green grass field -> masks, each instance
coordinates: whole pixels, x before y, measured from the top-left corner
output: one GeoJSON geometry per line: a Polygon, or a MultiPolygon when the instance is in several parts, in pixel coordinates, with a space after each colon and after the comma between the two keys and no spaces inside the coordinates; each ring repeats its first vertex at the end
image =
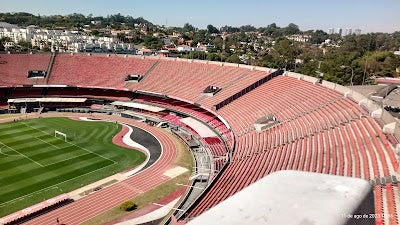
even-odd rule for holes
{"type": "Polygon", "coordinates": [[[116,146],[112,143],[112,139],[121,129],[121,125],[107,122],[78,121],[65,118],[40,118],[24,120],[17,122],[0,123],[0,217],[11,213],[60,194],[68,192],[106,177],[133,167],[145,161],[145,155],[141,152],[116,146]],[[62,138],[55,138],[54,129],[67,134],[67,142],[62,138]]]}

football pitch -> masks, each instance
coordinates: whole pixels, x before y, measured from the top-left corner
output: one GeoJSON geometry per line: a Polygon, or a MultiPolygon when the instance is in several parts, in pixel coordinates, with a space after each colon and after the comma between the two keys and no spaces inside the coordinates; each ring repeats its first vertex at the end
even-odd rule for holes
{"type": "Polygon", "coordinates": [[[108,122],[77,121],[66,118],[38,118],[5,123],[0,123],[0,217],[11,213],[60,194],[68,192],[106,177],[133,167],[145,161],[145,155],[138,151],[117,146],[112,143],[112,139],[121,129],[121,125],[108,122]],[[54,137],[54,130],[67,134],[67,141],[62,137],[54,137]]]}

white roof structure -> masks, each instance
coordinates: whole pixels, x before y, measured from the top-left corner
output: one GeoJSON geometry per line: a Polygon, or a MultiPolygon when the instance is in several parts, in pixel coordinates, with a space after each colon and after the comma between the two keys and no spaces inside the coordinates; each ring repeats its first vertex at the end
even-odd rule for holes
{"type": "MultiPolygon", "coordinates": [[[[187,223],[189,225],[197,225],[212,224],[225,225],[246,224],[269,225],[281,224],[288,225],[304,225],[313,224],[334,225],[345,224],[349,217],[358,215],[357,209],[364,199],[371,194],[371,186],[367,181],[360,179],[330,175],[295,171],[280,171],[271,174],[263,178],[229,198],[187,223]]],[[[358,219],[356,224],[375,224],[375,219],[358,219]]],[[[372,203],[366,203],[373,207],[373,196],[371,199],[372,203]]],[[[367,214],[375,212],[372,207],[371,212],[364,212],[367,214]]]]}
{"type": "Polygon", "coordinates": [[[54,87],[59,88],[68,87],[68,85],[57,85],[59,84],[53,85],[49,85],[45,84],[47,85],[39,84],[37,85],[33,85],[33,87],[40,87],[38,88],[47,87],[54,87]]]}
{"type": "Polygon", "coordinates": [[[184,123],[190,127],[198,133],[202,138],[211,137],[215,137],[217,136],[214,131],[213,131],[208,127],[202,123],[190,117],[186,117],[179,120],[184,123]]]}
{"type": "Polygon", "coordinates": [[[35,102],[51,102],[64,103],[62,102],[71,103],[82,103],[86,101],[88,99],[86,98],[19,98],[17,99],[8,99],[7,103],[16,103],[35,102]]]}
{"type": "Polygon", "coordinates": [[[134,102],[126,102],[116,101],[110,104],[118,106],[123,106],[131,108],[135,108],[144,110],[154,112],[160,112],[165,110],[165,109],[160,107],[148,105],[147,104],[143,104],[134,102]]]}

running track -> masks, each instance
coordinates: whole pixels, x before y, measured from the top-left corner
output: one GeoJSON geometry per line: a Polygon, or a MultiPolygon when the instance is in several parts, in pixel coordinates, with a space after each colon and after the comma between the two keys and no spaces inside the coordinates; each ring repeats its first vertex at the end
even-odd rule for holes
{"type": "MultiPolygon", "coordinates": [[[[155,136],[160,141],[163,151],[161,158],[151,167],[121,182],[115,184],[109,187],[96,192],[86,197],[80,199],[72,203],[35,218],[23,224],[42,225],[47,225],[56,224],[56,218],[59,218],[60,224],[73,225],[79,224],[122,203],[123,202],[151,189],[170,179],[169,177],[162,175],[165,171],[173,167],[173,161],[176,157],[176,148],[175,144],[166,134],[159,130],[146,124],[137,122],[132,120],[119,117],[115,117],[102,115],[95,115],[96,118],[100,118],[122,122],[144,129],[155,136]]],[[[42,114],[43,117],[48,116],[80,116],[77,114],[47,114],[42,114]]],[[[81,116],[88,116],[87,113],[81,116]]]]}

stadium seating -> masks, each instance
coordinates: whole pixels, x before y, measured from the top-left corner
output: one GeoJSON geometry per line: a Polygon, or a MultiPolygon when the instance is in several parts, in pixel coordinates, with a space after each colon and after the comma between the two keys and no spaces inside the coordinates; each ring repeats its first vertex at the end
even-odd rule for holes
{"type": "Polygon", "coordinates": [[[28,79],[28,71],[33,70],[47,70],[51,56],[50,54],[0,54],[0,86],[16,86],[38,84],[43,84],[46,80],[42,78],[38,78],[28,79]]]}
{"type": "Polygon", "coordinates": [[[128,74],[133,74],[144,75],[157,60],[146,59],[142,59],[134,57],[129,57],[125,58],[120,56],[112,56],[108,57],[104,55],[95,55],[91,56],[77,55],[70,55],[60,54],[55,57],[55,59],[49,83],[53,84],[57,84],[80,85],[98,87],[102,87],[123,88],[127,84],[124,80],[128,74]]]}
{"type": "Polygon", "coordinates": [[[260,79],[266,75],[266,73],[267,72],[254,70],[255,71],[249,71],[245,73],[227,85],[223,87],[221,91],[214,96],[210,97],[205,97],[205,98],[198,101],[199,104],[203,105],[208,108],[212,108],[212,106],[222,101],[232,95],[238,90],[242,89],[246,87],[250,84],[260,79]]]}
{"type": "Polygon", "coordinates": [[[231,123],[237,137],[233,158],[227,169],[213,187],[207,193],[197,206],[190,210],[189,217],[198,215],[260,178],[274,171],[282,169],[288,169],[357,177],[365,179],[374,179],[394,174],[398,167],[393,148],[389,143],[376,122],[370,117],[366,111],[351,100],[343,97],[330,90],[326,90],[317,84],[313,84],[287,77],[280,76],[275,78],[218,111],[231,123]],[[260,117],[271,112],[275,113],[281,123],[258,134],[251,125],[260,117]],[[260,168],[257,161],[263,157],[260,168]],[[241,120],[234,120],[240,116],[241,120]]]}
{"type": "MultiPolygon", "coordinates": [[[[386,180],[375,184],[374,189],[376,214],[381,216],[376,219],[377,224],[398,224],[399,191],[400,183],[391,182],[387,178],[398,172],[398,161],[393,148],[399,142],[393,135],[382,133],[383,122],[372,118],[367,110],[352,99],[321,85],[285,76],[276,76],[215,111],[213,107],[254,82],[266,76],[268,72],[244,68],[202,63],[114,56],[96,55],[89,56],[60,54],[56,56],[48,84],[66,84],[79,86],[79,88],[49,88],[47,96],[75,96],[119,100],[129,100],[159,106],[177,114],[159,115],[165,120],[182,126],[180,118],[187,116],[195,117],[215,130],[223,138],[202,138],[203,145],[213,154],[215,170],[220,170],[226,162],[225,156],[228,151],[232,156],[223,171],[213,183],[187,212],[188,217],[196,216],[263,177],[277,170],[297,170],[360,178],[373,181],[386,180]],[[254,126],[255,121],[271,113],[278,119],[277,123],[261,132],[256,132],[254,126]],[[166,98],[150,96],[126,91],[107,90],[109,88],[139,90],[165,94],[166,98]],[[140,82],[127,85],[124,79],[127,74],[135,74],[146,75],[140,82]],[[203,96],[202,91],[211,84],[222,89],[213,96],[203,96]],[[217,115],[223,117],[232,129],[227,127],[217,115]],[[225,141],[230,149],[225,148],[225,141]],[[385,218],[381,215],[392,215],[385,218]]],[[[33,84],[32,80],[26,78],[27,71],[33,69],[47,69],[50,55],[1,55],[0,61],[7,61],[7,64],[0,64],[1,85],[8,87],[24,84],[33,84]]],[[[31,92],[27,89],[18,89],[12,91],[12,96],[21,97],[40,95],[39,91],[31,92]]]]}
{"type": "Polygon", "coordinates": [[[236,79],[248,70],[248,69],[239,68],[209,64],[209,65],[198,63],[183,62],[179,61],[175,62],[163,60],[154,69],[138,86],[138,89],[142,90],[151,91],[181,98],[188,100],[190,102],[195,102],[199,97],[200,99],[203,90],[210,85],[213,85],[219,87],[225,87],[231,80],[236,79]]]}

